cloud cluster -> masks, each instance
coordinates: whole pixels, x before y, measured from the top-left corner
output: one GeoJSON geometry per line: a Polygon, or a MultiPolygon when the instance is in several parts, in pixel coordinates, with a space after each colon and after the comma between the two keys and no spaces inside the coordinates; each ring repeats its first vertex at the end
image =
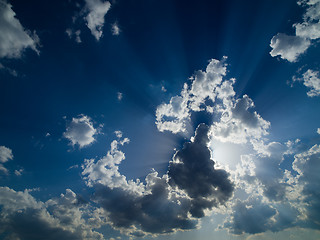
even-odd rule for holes
{"type": "Polygon", "coordinates": [[[243,199],[234,199],[234,203],[230,214],[223,226],[233,233],[238,235],[245,233],[254,234],[269,231],[275,232],[294,227],[299,227],[319,229],[319,204],[320,191],[318,171],[320,170],[320,148],[317,144],[306,150],[302,150],[300,140],[294,142],[289,141],[284,144],[276,142],[266,144],[262,141],[253,143],[257,154],[245,155],[241,156],[241,163],[239,163],[235,172],[236,186],[236,190],[244,190],[248,196],[243,199]],[[280,167],[284,160],[288,161],[291,158],[291,166],[286,168],[280,167]]]}
{"type": "Polygon", "coordinates": [[[294,24],[293,26],[295,29],[295,36],[290,36],[283,33],[279,33],[272,38],[270,45],[272,49],[269,54],[274,57],[278,56],[291,62],[296,62],[299,56],[305,52],[314,42],[315,40],[320,38],[320,0],[302,0],[297,2],[298,4],[306,7],[306,11],[303,16],[303,22],[294,24]]]}
{"type": "Polygon", "coordinates": [[[93,143],[95,140],[94,136],[97,134],[97,129],[94,128],[91,118],[85,115],[80,115],[80,116],[76,118],[72,118],[71,122],[67,124],[66,130],[63,134],[63,136],[69,140],[73,146],[77,145],[81,148],[85,147],[93,143]]]}
{"type": "Polygon", "coordinates": [[[46,202],[37,201],[30,193],[27,189],[23,192],[13,190],[7,187],[0,187],[0,235],[6,239],[24,239],[28,240],[35,239],[41,239],[45,238],[54,240],[59,239],[72,239],[83,240],[104,239],[102,234],[92,230],[92,229],[101,226],[95,221],[90,221],[90,219],[94,218],[88,210],[88,205],[80,201],[77,195],[69,189],[66,190],[66,194],[61,194],[61,197],[56,199],[52,199],[46,202]]]}
{"type": "Polygon", "coordinates": [[[196,228],[199,223],[197,219],[205,216],[205,211],[224,203],[232,196],[233,190],[233,186],[226,171],[221,169],[215,169],[214,165],[208,145],[209,138],[208,135],[209,127],[205,125],[199,125],[192,141],[185,144],[184,148],[177,151],[169,165],[168,173],[159,178],[157,171],[154,171],[147,175],[144,182],[129,180],[119,172],[119,165],[125,158],[124,153],[117,148],[130,140],[125,138],[121,140],[123,134],[116,133],[119,138],[111,143],[111,148],[105,157],[97,161],[93,159],[85,161],[82,174],[84,175],[88,185],[94,187],[95,191],[93,200],[100,205],[104,211],[109,223],[115,228],[127,234],[134,236],[143,236],[147,234],[160,234],[196,228]]]}
{"type": "Polygon", "coordinates": [[[39,42],[39,39],[35,32],[33,34],[28,30],[24,29],[20,22],[16,17],[16,13],[12,9],[12,5],[5,0],[0,0],[0,33],[1,31],[0,40],[0,58],[20,58],[25,49],[29,48],[33,50],[39,54],[37,47],[39,42]]]}

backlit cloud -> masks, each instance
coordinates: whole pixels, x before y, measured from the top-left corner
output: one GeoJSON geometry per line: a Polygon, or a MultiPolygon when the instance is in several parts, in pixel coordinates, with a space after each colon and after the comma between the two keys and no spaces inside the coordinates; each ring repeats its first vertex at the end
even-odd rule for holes
{"type": "Polygon", "coordinates": [[[314,40],[320,38],[320,0],[303,0],[298,2],[298,4],[304,7],[306,7],[306,11],[303,16],[303,23],[296,23],[292,26],[295,28],[295,35],[291,36],[283,33],[279,33],[272,38],[270,45],[272,49],[270,52],[270,56],[274,57],[279,55],[282,59],[286,59],[290,62],[296,62],[299,56],[305,52],[311,45],[315,43],[314,40]]]}
{"type": "Polygon", "coordinates": [[[229,179],[229,174],[224,170],[215,168],[208,145],[209,139],[208,135],[209,127],[205,125],[199,125],[192,141],[185,144],[184,148],[179,151],[177,151],[169,165],[168,173],[159,178],[157,171],[154,171],[146,176],[144,184],[138,180],[127,180],[126,177],[119,172],[119,165],[125,158],[124,153],[117,148],[129,141],[126,138],[112,141],[110,150],[105,157],[97,161],[93,159],[85,162],[82,173],[87,181],[88,185],[95,188],[95,193],[93,200],[99,204],[105,212],[110,225],[124,233],[134,236],[137,235],[141,236],[149,234],[160,234],[196,228],[199,222],[196,218],[201,218],[211,209],[225,203],[232,196],[233,190],[233,185],[229,179]]]}

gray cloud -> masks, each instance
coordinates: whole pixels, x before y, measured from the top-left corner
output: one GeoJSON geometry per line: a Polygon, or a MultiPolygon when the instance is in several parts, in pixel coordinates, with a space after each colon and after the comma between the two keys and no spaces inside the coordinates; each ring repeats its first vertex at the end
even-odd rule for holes
{"type": "Polygon", "coordinates": [[[88,185],[94,187],[95,191],[93,200],[101,206],[110,225],[126,234],[134,236],[135,235],[161,234],[191,229],[196,228],[199,222],[196,218],[200,218],[205,215],[205,211],[224,203],[232,196],[233,189],[233,185],[228,178],[229,176],[227,172],[221,169],[215,169],[208,146],[209,139],[208,135],[209,127],[201,123],[197,129],[195,136],[191,142],[185,144],[184,148],[176,153],[169,165],[168,173],[158,178],[158,173],[154,171],[146,176],[145,183],[139,181],[127,180],[125,176],[120,174],[118,165],[125,159],[125,154],[117,148],[130,140],[127,139],[121,140],[122,134],[115,132],[119,140],[114,140],[111,144],[111,149],[104,158],[97,161],[93,159],[86,161],[83,167],[83,173],[88,185]]]}
{"type": "Polygon", "coordinates": [[[61,194],[61,197],[57,199],[52,199],[46,202],[37,201],[27,190],[23,192],[13,190],[7,187],[0,187],[0,234],[7,239],[21,239],[25,240],[48,239],[69,239],[86,240],[103,239],[102,234],[92,230],[95,227],[99,227],[101,226],[91,224],[88,218],[84,218],[84,216],[90,216],[87,205],[83,205],[75,193],[68,189],[66,190],[66,194],[61,194]]]}
{"type": "Polygon", "coordinates": [[[37,46],[39,42],[38,36],[34,33],[32,34],[29,30],[25,30],[17,18],[15,13],[12,9],[12,5],[5,0],[0,0],[0,33],[1,31],[0,40],[0,58],[6,57],[7,58],[20,58],[22,53],[25,49],[29,48],[33,50],[38,53],[39,53],[37,46]]]}

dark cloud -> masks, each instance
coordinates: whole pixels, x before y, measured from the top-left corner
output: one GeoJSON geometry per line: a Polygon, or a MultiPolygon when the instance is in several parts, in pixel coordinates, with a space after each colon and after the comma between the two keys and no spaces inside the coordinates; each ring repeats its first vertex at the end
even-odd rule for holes
{"type": "Polygon", "coordinates": [[[169,196],[170,192],[166,179],[153,176],[151,190],[149,194],[143,195],[135,195],[123,189],[119,188],[110,189],[110,188],[102,185],[96,186],[96,192],[94,198],[107,213],[109,222],[111,222],[112,226],[118,229],[125,229],[125,231],[129,231],[131,235],[142,235],[143,232],[155,234],[168,233],[180,230],[195,229],[198,222],[188,218],[188,211],[190,207],[190,202],[186,199],[169,196]],[[142,231],[133,230],[137,228],[142,231]]]}
{"type": "Polygon", "coordinates": [[[0,229],[5,233],[3,234],[10,239],[31,240],[40,240],[45,239],[49,240],[66,239],[74,240],[83,239],[83,237],[77,232],[71,233],[73,232],[65,230],[60,226],[55,226],[54,222],[46,218],[47,217],[42,210],[29,208],[23,211],[19,211],[10,216],[10,219],[1,219],[0,224],[2,225],[0,229]]]}
{"type": "Polygon", "coordinates": [[[76,194],[69,189],[67,189],[65,194],[61,194],[60,198],[51,199],[44,203],[33,198],[27,190],[23,192],[18,192],[6,187],[0,187],[0,236],[6,239],[33,240],[43,239],[54,240],[61,239],[92,240],[103,239],[103,235],[100,233],[93,230],[100,227],[97,219],[97,224],[91,224],[88,218],[92,218],[94,216],[87,210],[94,210],[87,205],[81,205],[76,194]]]}
{"type": "Polygon", "coordinates": [[[273,224],[271,217],[275,216],[277,212],[275,209],[268,205],[264,204],[260,201],[256,199],[252,199],[243,202],[238,200],[234,206],[231,221],[225,223],[223,226],[229,228],[232,233],[237,234],[248,233],[253,234],[265,232],[271,228],[273,224]]]}
{"type": "Polygon", "coordinates": [[[208,135],[209,127],[204,124],[200,124],[198,127],[193,141],[185,144],[182,150],[178,151],[175,155],[172,162],[170,162],[168,173],[169,179],[169,183],[173,188],[177,188],[185,191],[192,200],[191,214],[195,217],[204,217],[204,209],[210,209],[219,203],[222,204],[226,202],[231,196],[234,188],[228,177],[230,175],[224,170],[214,168],[214,162],[211,158],[211,153],[208,147],[209,139],[208,135]]]}

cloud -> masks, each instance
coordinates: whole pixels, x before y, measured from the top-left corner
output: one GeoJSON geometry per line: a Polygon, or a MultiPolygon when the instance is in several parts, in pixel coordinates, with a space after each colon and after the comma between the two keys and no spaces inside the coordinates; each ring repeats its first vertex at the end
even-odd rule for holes
{"type": "Polygon", "coordinates": [[[0,215],[0,235],[6,239],[24,239],[28,240],[35,239],[78,239],[84,240],[103,239],[102,234],[92,230],[93,227],[100,227],[90,223],[89,218],[85,219],[84,216],[89,213],[87,210],[87,205],[81,203],[77,195],[67,188],[66,194],[61,194],[61,197],[57,199],[52,199],[46,202],[37,201],[27,190],[23,192],[13,190],[7,187],[0,187],[0,204],[1,208],[0,215]]]}
{"type": "MultiPolygon", "coordinates": [[[[180,95],[172,97],[169,103],[164,103],[158,106],[156,112],[156,124],[159,131],[171,131],[172,133],[187,132],[188,126],[190,124],[191,114],[194,112],[205,111],[209,113],[213,113],[213,108],[207,102],[215,103],[216,98],[221,99],[222,96],[225,100],[226,99],[234,94],[233,90],[231,91],[226,91],[231,89],[227,88],[223,82],[223,78],[226,74],[226,62],[225,64],[226,56],[220,61],[215,59],[211,59],[205,71],[200,70],[195,72],[195,74],[190,78],[191,84],[185,83],[181,92],[180,95]],[[230,94],[227,96],[224,94],[230,94]]],[[[225,80],[226,83],[231,81],[225,80]]]]}
{"type": "Polygon", "coordinates": [[[262,201],[261,197],[257,197],[255,198],[250,198],[244,201],[237,200],[232,210],[231,218],[224,223],[224,228],[227,228],[232,234],[240,235],[244,233],[253,234],[264,233],[262,232],[270,231],[275,232],[295,226],[297,222],[295,222],[298,211],[289,205],[285,203],[281,204],[278,206],[274,206],[266,202],[262,201]]]}
{"type": "Polygon", "coordinates": [[[156,124],[159,131],[170,131],[173,133],[187,132],[190,128],[191,117],[193,113],[200,112],[205,112],[210,115],[214,122],[211,128],[213,138],[223,142],[243,143],[247,142],[250,138],[258,139],[267,134],[270,123],[262,118],[257,112],[253,111],[254,105],[253,101],[246,95],[241,98],[235,98],[235,93],[233,86],[236,80],[233,78],[229,79],[225,79],[227,71],[226,56],[220,61],[215,59],[211,59],[205,71],[199,70],[190,78],[191,84],[185,83],[180,95],[172,97],[169,103],[163,103],[157,107],[156,114],[156,124]]]}
{"type": "Polygon", "coordinates": [[[8,174],[9,172],[7,168],[3,166],[5,165],[1,164],[4,163],[8,162],[8,161],[13,159],[12,149],[11,151],[11,149],[4,146],[0,146],[0,172],[3,172],[4,174],[8,174]]]}
{"type": "Polygon", "coordinates": [[[112,24],[111,29],[112,35],[118,36],[119,35],[121,31],[117,22],[116,22],[112,24]]]}
{"type": "Polygon", "coordinates": [[[214,163],[211,159],[211,154],[207,145],[209,140],[208,135],[209,127],[205,125],[200,125],[197,129],[195,136],[190,143],[186,143],[183,149],[177,151],[169,165],[168,173],[159,178],[157,171],[154,171],[147,175],[144,182],[129,180],[119,172],[119,166],[125,158],[125,154],[117,148],[130,141],[126,138],[122,139],[122,135],[117,130],[116,134],[118,138],[111,143],[111,147],[106,156],[96,161],[94,159],[86,160],[83,166],[83,174],[87,184],[95,189],[93,199],[104,211],[110,225],[124,233],[133,236],[144,236],[150,234],[154,235],[186,230],[196,228],[199,223],[197,219],[203,217],[206,211],[225,203],[232,196],[233,186],[226,171],[214,168],[214,163]]]}
{"type": "Polygon", "coordinates": [[[15,13],[12,9],[12,5],[5,0],[0,1],[0,33],[1,31],[0,40],[0,58],[20,58],[25,49],[29,48],[33,50],[39,54],[37,47],[39,42],[39,39],[35,32],[33,34],[28,30],[24,29],[20,22],[16,17],[15,13]]]}
{"type": "Polygon", "coordinates": [[[95,129],[92,122],[90,117],[83,115],[78,115],[80,116],[76,118],[72,118],[72,120],[69,124],[68,122],[66,130],[63,134],[63,136],[69,140],[73,146],[78,144],[80,148],[86,147],[87,146],[93,143],[95,140],[94,136],[97,134],[97,129],[95,129]]]}
{"type": "Polygon", "coordinates": [[[209,139],[208,135],[209,127],[204,124],[200,124],[197,129],[195,136],[191,142],[185,143],[183,149],[177,151],[169,165],[168,175],[169,177],[169,184],[173,187],[186,192],[191,199],[192,207],[190,211],[193,216],[199,218],[204,216],[204,209],[210,209],[219,204],[223,204],[232,196],[233,190],[233,185],[228,178],[228,174],[225,170],[219,169],[215,169],[214,162],[211,158],[211,152],[208,147],[209,139]]]}
{"type": "MultiPolygon", "coordinates": [[[[303,202],[301,208],[305,209],[305,220],[307,227],[318,229],[320,228],[320,207],[320,178],[319,174],[320,168],[320,145],[315,145],[304,152],[295,155],[294,160],[291,167],[299,174],[295,177],[295,184],[301,186],[301,194],[303,202]]],[[[291,178],[294,178],[292,175],[291,178]]]]}
{"type": "Polygon", "coordinates": [[[94,0],[85,0],[86,3],[85,8],[88,13],[85,18],[87,27],[89,28],[93,36],[98,40],[102,37],[103,31],[102,29],[104,25],[104,18],[106,14],[109,10],[111,6],[110,2],[108,1],[94,0]]]}
{"type": "Polygon", "coordinates": [[[123,97],[123,93],[119,92],[117,94],[117,98],[120,102],[121,101],[123,97]]]}
{"type": "Polygon", "coordinates": [[[82,30],[79,30],[75,31],[69,28],[67,30],[66,28],[66,33],[71,40],[74,36],[75,37],[75,41],[78,43],[81,43],[82,41],[80,37],[81,31],[82,30]]]}
{"type": "Polygon", "coordinates": [[[245,143],[249,140],[255,139],[259,139],[263,136],[268,134],[268,130],[270,123],[262,118],[258,113],[250,110],[255,106],[253,102],[246,94],[242,98],[235,100],[228,101],[224,109],[221,109],[222,112],[220,120],[213,123],[212,128],[212,138],[216,139],[222,142],[245,143]]]}
{"type": "Polygon", "coordinates": [[[8,161],[13,159],[13,158],[12,150],[11,149],[4,146],[0,146],[0,162],[3,163],[7,162],[8,161]]]}
{"type": "Polygon", "coordinates": [[[310,89],[307,93],[308,96],[311,97],[320,96],[320,78],[319,71],[314,71],[310,69],[309,69],[304,73],[303,73],[301,78],[295,77],[295,76],[292,78],[293,82],[298,81],[302,81],[305,86],[310,89]]]}
{"type": "Polygon", "coordinates": [[[302,54],[308,49],[311,44],[310,40],[303,38],[299,36],[290,36],[283,33],[278,33],[278,34],[274,36],[271,40],[271,41],[270,45],[272,49],[270,52],[271,57],[279,56],[283,59],[287,60],[290,62],[296,62],[298,57],[302,54]]]}
{"type": "Polygon", "coordinates": [[[305,52],[314,42],[314,40],[320,38],[320,0],[304,0],[302,1],[298,1],[298,4],[306,7],[306,11],[303,16],[303,23],[297,23],[293,25],[296,31],[294,36],[290,36],[283,33],[279,33],[272,38],[270,45],[272,49],[270,52],[270,56],[274,57],[279,55],[282,59],[286,59],[290,62],[296,62],[299,56],[305,52]]]}

